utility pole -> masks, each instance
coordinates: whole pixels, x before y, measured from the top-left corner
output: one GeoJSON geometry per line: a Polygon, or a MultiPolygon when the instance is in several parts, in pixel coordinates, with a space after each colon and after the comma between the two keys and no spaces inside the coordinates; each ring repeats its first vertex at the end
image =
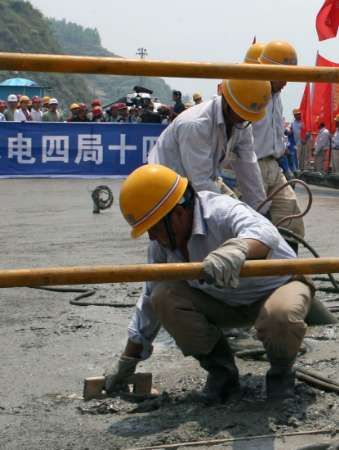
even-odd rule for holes
{"type": "MultiPolygon", "coordinates": [[[[143,47],[139,47],[137,50],[136,55],[140,57],[140,59],[145,59],[146,55],[147,57],[148,55],[147,49],[143,47]]],[[[140,86],[143,86],[143,78],[141,75],[139,78],[139,82],[140,86]]]]}

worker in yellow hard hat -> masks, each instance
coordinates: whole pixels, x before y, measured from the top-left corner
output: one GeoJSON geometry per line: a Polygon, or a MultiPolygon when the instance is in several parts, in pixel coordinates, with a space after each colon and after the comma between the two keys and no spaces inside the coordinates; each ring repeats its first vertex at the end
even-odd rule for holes
{"type": "Polygon", "coordinates": [[[294,374],[292,368],[306,330],[305,320],[313,294],[307,282],[295,281],[289,276],[240,278],[240,271],[246,259],[271,258],[294,259],[295,255],[272,224],[264,217],[239,201],[228,196],[208,191],[196,192],[186,178],[163,165],[149,164],[140,167],[127,177],[122,185],[120,193],[120,210],[131,227],[131,236],[136,238],[147,232],[150,240],[148,251],[148,263],[158,263],[203,262],[202,280],[170,281],[146,283],[128,329],[128,341],[123,353],[106,372],[105,389],[110,395],[126,384],[127,378],[133,374],[139,362],[151,356],[153,341],[162,325],[173,338],[184,356],[193,356],[208,373],[206,384],[201,394],[202,399],[211,402],[225,401],[228,395],[237,390],[239,385],[239,376],[232,352],[221,329],[230,327],[254,325],[265,347],[271,367],[267,374],[266,382],[267,394],[270,398],[284,398],[294,395],[294,374]]]}
{"type": "Polygon", "coordinates": [[[199,93],[197,92],[192,95],[192,98],[195,105],[202,103],[203,99],[202,101],[202,95],[199,93]]]}
{"type": "Polygon", "coordinates": [[[25,95],[21,95],[19,102],[20,107],[14,112],[14,121],[20,122],[24,122],[31,121],[32,119],[29,108],[30,99],[29,97],[25,95]]]}
{"type": "Polygon", "coordinates": [[[42,99],[42,109],[43,113],[48,111],[49,106],[49,102],[50,98],[49,96],[44,96],[42,99]]]}
{"type": "Polygon", "coordinates": [[[80,104],[76,103],[72,103],[69,108],[71,114],[70,115],[67,120],[67,122],[79,122],[81,121],[79,117],[81,109],[80,104]]]}
{"type": "Polygon", "coordinates": [[[221,95],[200,104],[181,113],[163,132],[149,155],[149,162],[162,164],[173,169],[190,180],[196,191],[207,190],[234,195],[220,177],[220,172],[226,164],[230,165],[235,172],[242,194],[242,199],[255,209],[266,197],[260,171],[253,148],[253,138],[250,123],[262,119],[265,115],[266,106],[271,98],[269,81],[247,80],[223,80],[221,87],[221,95]]]}
{"type": "MultiPolygon", "coordinates": [[[[254,149],[258,158],[266,194],[269,195],[272,191],[286,183],[287,180],[279,165],[279,161],[284,162],[286,150],[285,127],[282,104],[280,95],[281,91],[286,84],[284,80],[275,80],[270,82],[271,92],[271,98],[268,104],[266,116],[259,121],[253,122],[254,149]]],[[[258,59],[260,64],[286,65],[297,65],[297,56],[296,51],[290,43],[283,41],[272,41],[265,44],[258,59]]],[[[279,222],[282,218],[290,215],[299,213],[300,211],[295,193],[291,186],[288,186],[273,197],[270,209],[270,215],[274,224],[279,222]]],[[[282,225],[301,236],[304,236],[304,225],[302,219],[294,219],[282,225]]],[[[297,252],[298,246],[295,241],[291,240],[289,242],[297,252]]]]}
{"type": "Polygon", "coordinates": [[[244,62],[247,63],[256,64],[260,64],[259,59],[260,56],[265,45],[264,43],[256,42],[251,45],[247,51],[245,57],[244,62]]]}
{"type": "Polygon", "coordinates": [[[339,175],[339,113],[336,115],[334,119],[336,128],[332,139],[332,172],[335,174],[339,175]]]}

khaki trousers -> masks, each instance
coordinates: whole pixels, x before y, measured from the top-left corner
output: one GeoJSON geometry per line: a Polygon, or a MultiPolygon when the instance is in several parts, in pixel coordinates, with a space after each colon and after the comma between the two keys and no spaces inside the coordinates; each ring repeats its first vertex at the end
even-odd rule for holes
{"type": "Polygon", "coordinates": [[[257,331],[258,338],[262,341],[270,360],[281,360],[294,361],[303,340],[307,327],[304,320],[311,305],[312,295],[310,287],[299,281],[292,281],[276,290],[267,298],[248,306],[231,307],[197,289],[190,287],[185,281],[179,282],[159,283],[152,292],[151,300],[155,314],[163,326],[174,339],[185,356],[208,354],[212,351],[221,336],[221,328],[245,327],[254,325],[257,331]]]}
{"type": "MultiPolygon", "coordinates": [[[[300,210],[295,193],[291,186],[288,186],[273,197],[270,212],[273,224],[277,224],[281,219],[289,215],[300,213],[300,210]]],[[[268,158],[264,158],[258,161],[261,171],[265,190],[267,195],[269,195],[277,188],[287,182],[275,158],[268,158]]],[[[298,219],[292,219],[291,221],[287,221],[281,224],[281,226],[287,228],[302,237],[305,235],[304,223],[302,218],[298,219]]]]}

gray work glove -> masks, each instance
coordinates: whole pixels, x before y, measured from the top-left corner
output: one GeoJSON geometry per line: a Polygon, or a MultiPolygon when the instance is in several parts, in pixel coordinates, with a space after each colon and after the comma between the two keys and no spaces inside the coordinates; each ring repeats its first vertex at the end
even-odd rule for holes
{"type": "Polygon", "coordinates": [[[110,370],[105,373],[105,389],[108,394],[113,393],[119,386],[123,386],[127,384],[127,379],[135,373],[136,367],[141,360],[137,358],[129,357],[122,355],[118,360],[114,362],[110,370]]]}
{"type": "Polygon", "coordinates": [[[236,288],[239,284],[239,276],[243,263],[245,262],[248,250],[248,245],[245,239],[238,238],[234,238],[227,241],[215,250],[208,254],[208,256],[204,259],[203,264],[205,279],[208,283],[213,283],[220,287],[229,287],[236,288]]]}

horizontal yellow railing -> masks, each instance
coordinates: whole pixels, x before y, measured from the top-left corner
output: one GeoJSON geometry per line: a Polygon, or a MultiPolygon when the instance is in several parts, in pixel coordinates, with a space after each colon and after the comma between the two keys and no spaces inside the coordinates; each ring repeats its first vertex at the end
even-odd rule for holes
{"type": "Polygon", "coordinates": [[[299,82],[324,82],[339,83],[339,68],[327,67],[288,66],[276,65],[242,64],[236,64],[178,61],[163,61],[83,56],[36,54],[18,53],[0,53],[0,70],[67,73],[80,73],[110,75],[151,76],[168,77],[201,78],[224,79],[224,78],[270,80],[281,80],[299,82]]]}

